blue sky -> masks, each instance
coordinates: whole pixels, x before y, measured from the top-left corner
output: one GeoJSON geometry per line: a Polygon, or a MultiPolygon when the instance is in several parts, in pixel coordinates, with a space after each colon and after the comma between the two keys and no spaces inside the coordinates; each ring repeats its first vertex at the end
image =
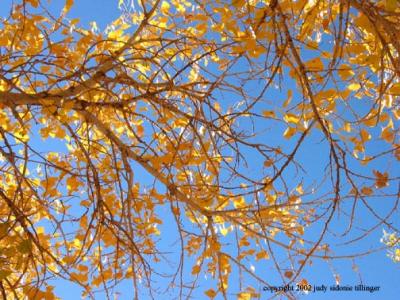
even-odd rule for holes
{"type": "MultiPolygon", "coordinates": [[[[328,263],[321,260],[312,260],[312,264],[304,269],[303,277],[307,278],[310,284],[331,286],[335,284],[335,275],[339,275],[341,279],[340,284],[353,286],[362,283],[369,286],[380,286],[380,291],[375,293],[361,292],[343,292],[311,293],[307,295],[299,295],[299,299],[397,299],[400,294],[400,267],[387,258],[385,250],[363,257],[354,259],[333,260],[328,263]]],[[[95,21],[100,31],[104,30],[109,22],[115,19],[119,13],[116,0],[79,0],[67,16],[71,18],[79,18],[82,25],[90,27],[90,22],[95,21]]],[[[307,168],[308,173],[313,175],[303,174],[304,186],[310,186],[314,183],[310,179],[315,178],[317,174],[323,175],[327,159],[320,158],[321,151],[329,151],[320,143],[322,135],[315,133],[304,143],[307,151],[303,151],[298,158],[307,168]]],[[[365,240],[355,246],[343,246],[343,254],[353,253],[374,248],[381,246],[379,242],[384,226],[380,226],[365,240]]],[[[79,299],[81,292],[79,288],[65,281],[58,280],[54,282],[56,294],[63,299],[79,299]]],[[[174,240],[168,238],[177,230],[172,219],[164,219],[164,224],[160,229],[163,233],[163,240],[159,242],[161,247],[172,252],[170,256],[174,256],[174,240]]],[[[270,264],[258,263],[250,259],[247,266],[253,265],[261,277],[272,284],[280,282],[270,264]]],[[[123,282],[115,291],[120,299],[132,299],[132,288],[129,282],[123,282]]],[[[276,132],[267,132],[259,138],[270,138],[272,143],[285,143],[281,136],[285,127],[275,128],[276,132]]],[[[366,209],[360,206],[357,218],[359,227],[368,223],[373,218],[366,209]]],[[[391,208],[391,203],[385,199],[385,203],[380,202],[380,199],[372,199],[371,203],[378,211],[383,213],[391,208]]],[[[345,229],[346,225],[345,218],[340,216],[334,218],[333,223],[336,229],[345,229]]],[[[386,169],[385,160],[378,160],[367,168],[372,169],[386,169]]],[[[58,0],[52,0],[52,11],[58,11],[64,6],[64,1],[58,0]]],[[[1,15],[5,16],[9,9],[11,0],[5,0],[0,8],[1,15]]],[[[140,176],[144,185],[152,185],[151,177],[145,174],[142,169],[140,176]]],[[[193,294],[194,299],[204,299],[203,292],[206,288],[202,288],[193,294]]],[[[261,299],[269,299],[271,294],[263,290],[259,284],[261,299]]],[[[284,100],[284,92],[269,95],[270,98],[284,100]]],[[[334,235],[328,234],[326,242],[336,244],[336,239],[334,235]]],[[[202,287],[210,286],[210,280],[206,280],[202,277],[199,283],[202,287]]],[[[309,236],[318,235],[320,228],[314,228],[309,231],[309,236]]],[[[156,285],[163,289],[168,281],[160,279],[156,285]]],[[[234,273],[230,284],[234,286],[237,282],[237,277],[234,273]]],[[[260,166],[259,162],[253,160],[249,154],[249,162],[260,166]]],[[[372,147],[370,151],[379,150],[379,144],[372,147]]],[[[286,171],[290,177],[290,172],[296,172],[292,167],[286,171]]],[[[284,144],[283,148],[290,149],[292,145],[284,144]]],[[[49,144],[42,144],[44,152],[49,144]]],[[[166,299],[173,298],[174,295],[165,295],[166,299]]],[[[104,299],[104,295],[99,294],[97,299],[104,299]]],[[[228,99],[222,106],[231,104],[228,99]]],[[[355,230],[354,234],[362,232],[362,230],[355,230]]],[[[395,175],[399,176],[399,170],[395,171],[395,175]]],[[[336,254],[341,254],[338,246],[336,254]]],[[[253,173],[260,172],[254,168],[253,173]]],[[[190,274],[189,263],[187,263],[188,269],[190,274]]],[[[345,206],[350,204],[341,203],[345,206]]],[[[400,226],[398,220],[396,225],[400,226]]]]}

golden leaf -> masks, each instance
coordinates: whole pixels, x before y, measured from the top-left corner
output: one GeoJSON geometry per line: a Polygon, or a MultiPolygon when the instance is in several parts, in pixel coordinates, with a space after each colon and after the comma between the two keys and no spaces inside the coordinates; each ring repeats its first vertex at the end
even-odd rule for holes
{"type": "Polygon", "coordinates": [[[217,292],[213,289],[212,288],[204,292],[205,294],[206,295],[210,298],[212,299],[215,298],[216,294],[217,296],[217,292]]]}
{"type": "Polygon", "coordinates": [[[341,64],[338,69],[338,73],[341,79],[343,80],[347,80],[349,77],[354,76],[355,73],[354,72],[351,68],[351,67],[345,64],[341,64]]]}
{"type": "Polygon", "coordinates": [[[284,120],[288,123],[292,123],[296,124],[298,123],[300,119],[297,115],[290,113],[289,113],[284,116],[284,120]]]}
{"type": "Polygon", "coordinates": [[[269,167],[274,164],[274,160],[270,159],[266,160],[264,162],[264,167],[269,167]]]}
{"type": "Polygon", "coordinates": [[[290,127],[288,127],[285,131],[283,135],[286,139],[290,139],[296,132],[297,131],[296,128],[290,127]]]}
{"type": "Polygon", "coordinates": [[[305,63],[305,66],[311,71],[322,71],[324,69],[324,65],[322,61],[319,57],[315,58],[314,58],[305,63]]]}
{"type": "Polygon", "coordinates": [[[389,88],[388,93],[396,96],[400,96],[400,83],[396,83],[394,84],[389,88]]]}
{"type": "Polygon", "coordinates": [[[284,108],[288,106],[292,100],[293,94],[292,90],[290,88],[287,92],[287,99],[284,101],[283,106],[284,108]]]}
{"type": "Polygon", "coordinates": [[[69,12],[69,11],[73,5],[74,4],[74,0],[66,0],[65,6],[64,6],[63,10],[63,14],[65,14],[69,12]]]}
{"type": "Polygon", "coordinates": [[[30,4],[34,7],[37,8],[39,4],[39,0],[26,0],[26,2],[30,4]]]}
{"type": "Polygon", "coordinates": [[[373,170],[373,172],[376,178],[375,182],[375,186],[376,188],[380,188],[387,187],[389,185],[388,180],[388,176],[389,176],[387,172],[383,173],[380,172],[376,170],[373,170]]]}
{"type": "Polygon", "coordinates": [[[242,292],[238,294],[237,300],[250,300],[252,295],[251,293],[246,292],[242,292]]]}
{"type": "Polygon", "coordinates": [[[388,143],[392,143],[394,139],[394,132],[388,127],[387,127],[383,129],[381,133],[380,137],[388,143]]]}
{"type": "Polygon", "coordinates": [[[361,139],[362,142],[364,143],[370,140],[371,138],[371,136],[369,132],[364,129],[361,129],[360,133],[361,139]]]}
{"type": "Polygon", "coordinates": [[[268,118],[275,118],[276,116],[274,111],[265,110],[264,112],[263,110],[263,116],[267,117],[268,118]]]}
{"type": "Polygon", "coordinates": [[[361,193],[368,196],[373,194],[373,190],[369,187],[362,187],[361,189],[361,193]]]}
{"type": "Polygon", "coordinates": [[[348,90],[353,91],[358,91],[361,87],[361,85],[357,83],[352,83],[347,86],[348,90]]]}
{"type": "Polygon", "coordinates": [[[191,274],[194,275],[198,274],[200,272],[201,268],[199,265],[194,265],[196,266],[193,266],[191,274]]]}
{"type": "Polygon", "coordinates": [[[292,279],[293,273],[292,271],[285,271],[284,276],[290,279],[291,277],[292,279]]]}
{"type": "Polygon", "coordinates": [[[267,259],[269,259],[269,255],[268,252],[267,252],[264,250],[261,251],[256,254],[256,260],[267,259]]]}
{"type": "Polygon", "coordinates": [[[0,280],[4,280],[5,279],[10,275],[12,274],[12,271],[10,270],[5,269],[1,269],[0,272],[0,280]]]}
{"type": "Polygon", "coordinates": [[[170,5],[167,1],[163,1],[161,5],[161,12],[166,15],[168,15],[170,7],[170,5]]]}

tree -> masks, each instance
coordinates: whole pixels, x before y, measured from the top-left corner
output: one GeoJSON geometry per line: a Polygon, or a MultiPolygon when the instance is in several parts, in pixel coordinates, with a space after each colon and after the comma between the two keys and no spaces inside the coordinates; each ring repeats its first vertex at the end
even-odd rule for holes
{"type": "Polygon", "coordinates": [[[94,21],[89,29],[68,16],[74,0],[66,0],[64,8],[57,15],[48,0],[16,0],[1,22],[0,41],[0,290],[4,299],[54,299],[52,280],[56,278],[74,282],[92,299],[100,289],[111,298],[111,289],[122,281],[131,280],[134,297],[139,298],[144,290],[155,298],[157,293],[156,277],[168,276],[163,287],[179,298],[187,298],[198,289],[204,272],[214,284],[203,291],[210,299],[218,295],[228,300],[235,294],[241,299],[258,298],[260,285],[272,284],[261,273],[246,263],[249,258],[273,266],[283,284],[308,281],[301,274],[311,260],[322,259],[351,258],[381,250],[380,246],[355,253],[351,246],[384,226],[395,238],[386,245],[393,246],[398,242],[395,218],[398,214],[400,147],[398,133],[400,113],[400,7],[398,1],[330,0],[289,0],[179,1],[175,0],[119,1],[121,15],[102,32],[94,21]],[[330,239],[333,233],[348,244],[348,254],[338,256],[330,239]],[[174,253],[167,253],[164,240],[171,245],[174,253]],[[361,220],[359,211],[364,211],[368,218],[361,220]]]}

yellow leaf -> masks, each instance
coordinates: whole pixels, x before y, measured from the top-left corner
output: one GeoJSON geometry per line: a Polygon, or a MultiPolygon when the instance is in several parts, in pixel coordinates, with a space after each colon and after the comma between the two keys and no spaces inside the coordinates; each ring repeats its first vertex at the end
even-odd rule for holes
{"type": "Polygon", "coordinates": [[[394,109],[392,112],[395,118],[398,120],[400,119],[400,109],[394,109]]]}
{"type": "Polygon", "coordinates": [[[344,80],[345,80],[354,75],[354,71],[352,70],[350,66],[343,64],[338,68],[338,73],[341,79],[344,80]]]}
{"type": "Polygon", "coordinates": [[[292,99],[293,93],[291,89],[290,88],[287,92],[287,98],[283,104],[283,107],[287,107],[290,103],[292,99]]]}
{"type": "Polygon", "coordinates": [[[241,197],[235,198],[235,200],[233,202],[235,208],[242,208],[246,207],[246,203],[244,198],[242,195],[241,197]]]}
{"type": "Polygon", "coordinates": [[[36,228],[36,233],[39,235],[41,235],[45,233],[45,231],[44,227],[40,226],[36,228]]]}
{"type": "Polygon", "coordinates": [[[8,35],[4,34],[5,33],[0,33],[0,46],[8,46],[9,42],[9,38],[8,35]]]}
{"type": "Polygon", "coordinates": [[[251,295],[253,294],[246,292],[242,292],[238,294],[237,300],[249,300],[251,299],[251,295]]]}
{"type": "Polygon", "coordinates": [[[224,236],[226,236],[228,233],[228,228],[222,227],[220,229],[220,233],[224,236]]]}
{"type": "Polygon", "coordinates": [[[199,265],[194,265],[196,266],[193,266],[191,274],[194,275],[198,274],[200,272],[201,268],[199,265]]]}
{"type": "Polygon", "coordinates": [[[290,113],[289,113],[284,116],[284,120],[288,123],[292,123],[296,124],[298,123],[300,119],[297,115],[290,113]]]}
{"type": "Polygon", "coordinates": [[[362,142],[365,143],[365,142],[370,140],[371,138],[371,136],[369,132],[364,129],[361,129],[360,134],[362,142]]]}
{"type": "Polygon", "coordinates": [[[139,137],[143,137],[144,135],[144,127],[142,125],[138,125],[136,129],[137,129],[137,136],[139,137]]]}
{"type": "Polygon", "coordinates": [[[304,193],[302,184],[300,184],[296,187],[296,191],[300,194],[303,194],[304,193]]]}
{"type": "Polygon", "coordinates": [[[250,244],[246,237],[242,237],[239,242],[239,246],[244,247],[250,246],[250,244]]]}
{"type": "Polygon", "coordinates": [[[167,1],[163,1],[161,5],[161,12],[165,15],[167,15],[169,13],[170,5],[167,1]]]}
{"type": "Polygon", "coordinates": [[[44,73],[48,73],[50,71],[51,67],[47,65],[44,65],[40,67],[40,71],[44,73]]]}
{"type": "Polygon", "coordinates": [[[284,276],[290,279],[293,275],[293,272],[291,271],[285,271],[284,276]]]}
{"type": "Polygon", "coordinates": [[[0,80],[0,92],[3,92],[8,90],[9,88],[9,86],[7,82],[1,79],[0,80]]]}
{"type": "Polygon", "coordinates": [[[369,187],[364,187],[361,189],[361,193],[368,196],[368,195],[372,195],[373,194],[373,190],[369,187]]]}
{"type": "Polygon", "coordinates": [[[7,223],[0,223],[0,239],[1,239],[6,235],[7,235],[9,227],[9,223],[5,222],[7,223]]]}
{"type": "Polygon", "coordinates": [[[218,112],[221,112],[221,108],[219,103],[218,102],[214,102],[213,107],[214,105],[214,109],[218,112]]]}
{"type": "Polygon", "coordinates": [[[81,218],[79,223],[81,228],[83,228],[87,227],[88,221],[88,219],[86,215],[83,215],[81,218]]]}
{"type": "Polygon", "coordinates": [[[232,5],[233,5],[237,8],[241,8],[245,5],[246,1],[244,0],[234,0],[232,1],[232,5]]]}
{"type": "Polygon", "coordinates": [[[391,88],[388,91],[388,93],[393,95],[400,96],[400,83],[397,83],[393,84],[391,88]]]}
{"type": "Polygon", "coordinates": [[[273,166],[274,160],[270,159],[266,160],[264,162],[264,167],[270,167],[272,164],[273,166]]]}
{"type": "Polygon", "coordinates": [[[73,20],[72,18],[70,22],[71,26],[73,26],[79,23],[80,19],[78,18],[73,18],[73,20]]]}
{"type": "Polygon", "coordinates": [[[82,245],[82,241],[81,243],[80,239],[75,238],[72,243],[71,246],[77,249],[80,249],[82,245]]]}
{"type": "Polygon", "coordinates": [[[264,250],[261,251],[256,254],[256,259],[257,261],[263,259],[269,259],[269,255],[268,252],[267,252],[264,250]]]}
{"type": "Polygon", "coordinates": [[[22,130],[15,132],[14,135],[16,139],[17,142],[25,142],[29,141],[29,137],[30,138],[26,131],[27,130],[22,129],[22,130]]]}
{"type": "Polygon", "coordinates": [[[361,85],[357,83],[353,83],[347,86],[348,90],[353,91],[358,91],[361,87],[361,85]]]}
{"type": "Polygon", "coordinates": [[[380,137],[388,143],[392,143],[394,139],[394,134],[392,130],[391,131],[389,127],[387,127],[382,130],[381,135],[380,137]]]}
{"type": "Polygon", "coordinates": [[[398,5],[399,5],[399,1],[397,0],[386,0],[386,4],[385,6],[387,10],[391,12],[395,11],[398,5]]]}
{"type": "Polygon", "coordinates": [[[39,0],[26,0],[26,2],[31,4],[33,7],[37,8],[39,4],[39,0]]]}
{"type": "Polygon", "coordinates": [[[276,116],[274,111],[265,110],[264,112],[263,110],[263,116],[267,117],[268,118],[275,118],[276,116]]]}
{"type": "Polygon", "coordinates": [[[73,6],[74,0],[66,0],[65,6],[64,6],[63,10],[63,14],[64,14],[68,13],[72,6],[73,6]]]}
{"type": "Polygon", "coordinates": [[[324,65],[322,61],[319,57],[312,59],[305,63],[306,67],[311,71],[322,71],[324,69],[324,65]]]}
{"type": "Polygon", "coordinates": [[[304,227],[303,226],[300,226],[296,227],[296,230],[298,234],[303,235],[304,235],[304,227]]]}
{"type": "Polygon", "coordinates": [[[373,172],[376,178],[375,182],[375,186],[376,188],[380,188],[387,187],[389,185],[388,180],[388,176],[389,176],[387,172],[383,173],[383,174],[380,172],[376,170],[373,170],[373,172]]]}
{"type": "Polygon", "coordinates": [[[66,134],[66,133],[64,129],[60,127],[57,127],[55,131],[55,137],[60,138],[58,139],[62,139],[65,138],[66,134]]]}
{"type": "Polygon", "coordinates": [[[103,279],[101,275],[100,275],[96,277],[94,277],[91,281],[92,285],[96,287],[100,286],[101,282],[102,284],[103,279]]]}
{"type": "Polygon", "coordinates": [[[32,249],[32,244],[31,240],[27,239],[29,240],[24,240],[20,243],[19,244],[17,248],[21,253],[30,253],[32,249]]]}
{"type": "Polygon", "coordinates": [[[71,176],[73,177],[69,177],[66,181],[68,191],[73,192],[78,190],[79,186],[83,185],[83,183],[79,181],[76,177],[77,176],[71,176]]]}
{"type": "Polygon", "coordinates": [[[4,280],[5,279],[11,274],[12,274],[12,271],[8,270],[3,270],[5,269],[1,270],[0,271],[0,280],[4,280]]]}
{"type": "Polygon", "coordinates": [[[58,179],[57,177],[46,177],[48,178],[41,181],[41,186],[45,188],[46,189],[53,188],[56,183],[57,183],[58,179]]]}
{"type": "Polygon", "coordinates": [[[347,132],[351,132],[352,128],[351,129],[351,124],[347,122],[345,124],[344,122],[343,130],[347,132]]]}
{"type": "Polygon", "coordinates": [[[198,24],[197,23],[196,28],[198,32],[197,32],[200,36],[204,35],[207,31],[208,26],[206,25],[208,24],[203,22],[198,24]]]}
{"type": "Polygon", "coordinates": [[[308,286],[309,284],[307,280],[308,279],[303,278],[300,282],[297,283],[298,286],[308,286]]]}
{"type": "Polygon", "coordinates": [[[179,118],[175,120],[172,125],[174,128],[177,127],[185,127],[188,123],[188,119],[183,118],[179,118]]]}
{"type": "Polygon", "coordinates": [[[59,298],[56,298],[53,292],[54,288],[53,286],[48,286],[47,285],[46,290],[44,293],[44,299],[47,300],[54,300],[59,298]]]}
{"type": "Polygon", "coordinates": [[[41,135],[43,139],[45,139],[49,137],[49,134],[51,130],[49,127],[44,127],[39,130],[40,134],[41,135]]]}
{"type": "MultiPolygon", "coordinates": [[[[366,116],[362,122],[363,122],[363,124],[369,127],[375,127],[377,123],[377,119],[378,113],[375,109],[372,109],[368,115],[366,116]]],[[[381,121],[383,121],[381,117],[380,120],[381,121]]]]}
{"type": "Polygon", "coordinates": [[[296,129],[292,127],[288,127],[285,131],[283,135],[286,139],[289,139],[296,133],[296,129]]]}
{"type": "Polygon", "coordinates": [[[204,292],[208,297],[212,299],[215,298],[216,294],[217,296],[217,292],[213,289],[212,288],[204,292]]]}
{"type": "Polygon", "coordinates": [[[44,114],[48,114],[52,115],[53,114],[57,111],[58,107],[55,105],[50,105],[48,106],[44,106],[43,105],[42,110],[44,114]]]}
{"type": "Polygon", "coordinates": [[[70,275],[73,280],[80,282],[87,282],[88,280],[88,274],[86,273],[80,273],[72,272],[70,275]]]}

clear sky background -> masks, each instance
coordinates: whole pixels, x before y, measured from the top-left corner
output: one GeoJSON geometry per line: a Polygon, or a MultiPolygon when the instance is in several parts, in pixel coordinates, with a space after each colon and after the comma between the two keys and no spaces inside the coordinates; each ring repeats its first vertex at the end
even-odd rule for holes
{"type": "MultiPolygon", "coordinates": [[[[365,257],[332,261],[328,263],[320,260],[313,260],[312,265],[305,268],[303,275],[313,285],[319,285],[323,284],[327,286],[335,285],[335,274],[341,277],[340,284],[353,286],[362,283],[368,286],[380,286],[380,291],[375,293],[361,292],[341,292],[311,293],[307,295],[299,295],[299,299],[400,299],[400,265],[394,263],[387,257],[384,250],[365,257]]],[[[89,28],[92,21],[96,21],[100,31],[104,30],[109,22],[115,19],[119,13],[116,0],[75,0],[76,3],[68,15],[69,18],[79,18],[81,23],[89,28]]],[[[312,174],[311,178],[315,178],[315,174],[322,174],[325,166],[318,160],[321,150],[320,142],[321,136],[316,134],[306,142],[307,151],[303,152],[298,159],[304,164],[308,166],[308,172],[312,174]]],[[[363,250],[367,250],[381,246],[379,241],[385,228],[382,226],[362,242],[357,244],[357,247],[343,245],[343,254],[356,253],[363,250]]],[[[79,299],[81,294],[80,288],[62,280],[54,282],[56,294],[63,299],[79,299]]],[[[174,236],[175,229],[172,220],[164,220],[165,224],[160,227],[163,238],[160,245],[173,253],[174,245],[174,240],[167,238],[174,236]]],[[[273,284],[280,282],[270,265],[265,265],[249,260],[248,266],[254,266],[263,279],[273,284]]],[[[119,286],[115,291],[116,299],[132,299],[132,288],[129,280],[119,286]]],[[[203,287],[193,294],[194,299],[205,299],[203,292],[210,284],[210,280],[203,279],[198,283],[203,287]]],[[[391,208],[391,203],[379,203],[380,199],[372,199],[373,205],[383,212],[391,208]]],[[[11,0],[1,0],[0,16],[6,16],[9,11],[11,0]]],[[[360,209],[356,218],[360,220],[360,224],[372,217],[367,211],[360,209]]],[[[61,0],[52,0],[51,11],[60,11],[65,3],[61,0]]],[[[283,132],[277,129],[277,132],[269,132],[269,138],[279,141],[283,132]]],[[[267,291],[262,291],[262,286],[258,285],[260,289],[261,299],[268,299],[273,295],[267,291]]],[[[370,166],[371,170],[375,168],[385,168],[385,161],[379,161],[374,165],[370,166]]],[[[160,279],[156,285],[162,290],[166,288],[167,280],[160,279]]],[[[57,151],[53,144],[46,143],[41,146],[44,151],[52,146],[51,151],[57,151]]],[[[141,178],[150,185],[152,183],[151,177],[140,173],[141,178]]],[[[336,238],[332,235],[328,235],[326,242],[335,244],[336,238]]],[[[340,228],[343,219],[337,218],[332,222],[340,228]]],[[[231,286],[237,284],[237,275],[232,275],[231,286]]],[[[171,299],[176,295],[166,294],[163,299],[171,299]]],[[[305,176],[304,180],[305,184],[312,185],[311,181],[305,176]]],[[[99,294],[97,299],[105,299],[103,294],[99,294]]],[[[317,233],[319,228],[312,229],[317,233]]]]}

